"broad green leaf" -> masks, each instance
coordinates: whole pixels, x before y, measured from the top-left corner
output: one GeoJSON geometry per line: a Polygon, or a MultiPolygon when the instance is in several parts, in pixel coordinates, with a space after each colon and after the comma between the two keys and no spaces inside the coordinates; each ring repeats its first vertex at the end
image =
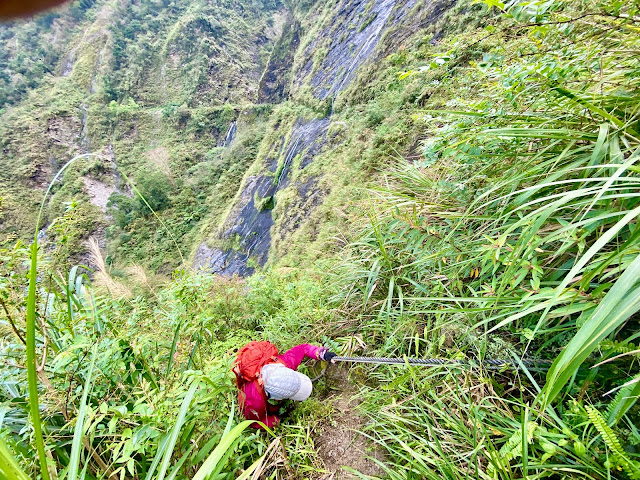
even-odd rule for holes
{"type": "Polygon", "coordinates": [[[547,382],[542,393],[541,399],[545,406],[554,399],[583,362],[596,348],[598,343],[623,324],[632,315],[640,309],[640,287],[635,286],[640,279],[640,254],[620,277],[599,304],[594,310],[552,365],[547,375],[547,382]]]}

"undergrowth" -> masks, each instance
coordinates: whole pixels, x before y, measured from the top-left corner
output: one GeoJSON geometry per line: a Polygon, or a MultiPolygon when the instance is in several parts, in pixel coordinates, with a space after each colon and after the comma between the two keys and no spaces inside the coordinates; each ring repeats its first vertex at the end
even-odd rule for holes
{"type": "Polygon", "coordinates": [[[275,432],[245,431],[246,424],[235,419],[235,394],[229,369],[236,349],[251,339],[269,339],[284,349],[302,341],[321,341],[342,354],[483,359],[537,357],[553,362],[549,369],[491,370],[475,368],[352,367],[363,434],[385,454],[374,459],[387,478],[593,478],[640,478],[638,415],[638,311],[640,307],[639,174],[638,5],[605,0],[598,2],[483,2],[502,12],[502,18],[481,31],[467,30],[433,45],[423,38],[384,60],[393,76],[370,90],[348,92],[338,114],[354,117],[351,125],[330,127],[336,135],[351,135],[354,125],[366,129],[342,150],[349,161],[382,174],[383,180],[359,206],[350,230],[340,232],[349,244],[336,256],[325,255],[313,268],[271,268],[243,281],[177,270],[170,279],[145,275],[144,270],[112,271],[96,243],[91,247],[94,270],[57,263],[51,253],[21,244],[1,251],[2,362],[0,397],[0,478],[139,478],[150,479],[213,478],[305,478],[326,474],[313,440],[328,432],[332,411],[318,392],[275,432]]]}
{"type": "Polygon", "coordinates": [[[638,215],[638,116],[637,63],[631,54],[637,44],[637,8],[606,1],[590,7],[558,2],[512,2],[510,8],[498,3],[505,11],[505,23],[466,41],[486,49],[480,59],[462,60],[469,53],[464,41],[453,45],[437,62],[404,72],[401,77],[431,77],[439,69],[466,75],[474,94],[469,98],[452,97],[441,110],[423,110],[421,118],[428,138],[422,142],[422,156],[412,163],[400,162],[388,172],[385,185],[375,191],[368,215],[370,220],[354,243],[339,278],[344,285],[338,296],[366,319],[366,331],[405,331],[403,341],[387,334],[377,342],[384,352],[408,354],[423,338],[424,354],[441,353],[448,335],[459,354],[486,357],[496,355],[541,357],[555,360],[546,375],[510,380],[511,388],[478,378],[463,383],[449,372],[435,384],[422,374],[412,389],[387,401],[374,400],[364,407],[374,422],[370,436],[389,451],[394,467],[386,466],[390,477],[473,478],[639,476],[636,398],[640,392],[636,349],[640,275],[638,215]],[[518,35],[506,45],[496,44],[494,36],[506,38],[518,35]]]}

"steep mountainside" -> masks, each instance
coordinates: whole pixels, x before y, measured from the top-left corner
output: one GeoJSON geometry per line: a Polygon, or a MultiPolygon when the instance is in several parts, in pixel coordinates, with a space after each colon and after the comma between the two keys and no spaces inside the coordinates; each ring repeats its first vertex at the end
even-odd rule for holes
{"type": "MultiPolygon", "coordinates": [[[[78,480],[389,479],[397,480],[640,479],[640,121],[640,0],[239,0],[82,0],[37,18],[0,27],[0,451],[0,479],[78,480]],[[284,401],[262,415],[260,399],[245,411],[231,371],[240,348],[252,340],[272,341],[280,352],[303,343],[322,345],[338,356],[334,365],[308,357],[299,367],[312,381],[311,396],[301,403],[284,401]],[[251,429],[256,416],[271,424],[276,408],[281,421],[271,432],[251,429]],[[36,227],[39,204],[45,198],[41,224],[36,227]]],[[[299,348],[315,357],[312,345],[299,348]]]]}
{"type": "Polygon", "coordinates": [[[361,66],[380,58],[386,48],[398,46],[404,39],[403,32],[411,31],[420,23],[438,16],[447,2],[418,3],[414,1],[389,0],[378,2],[363,1],[319,2],[299,23],[290,21],[286,27],[293,30],[281,38],[290,43],[289,49],[275,49],[264,76],[270,79],[276,71],[278,78],[291,79],[290,83],[271,88],[277,98],[284,91],[290,92],[286,108],[277,108],[268,127],[257,158],[245,179],[228,214],[210,240],[214,247],[201,244],[196,254],[196,264],[218,273],[237,273],[244,275],[253,271],[253,265],[265,265],[272,247],[279,257],[288,251],[287,245],[296,234],[304,237],[292,243],[313,242],[317,239],[318,226],[329,213],[320,207],[331,195],[340,195],[345,188],[361,182],[362,172],[341,158],[338,150],[352,140],[349,136],[337,138],[335,128],[346,120],[336,105],[340,94],[355,81],[361,66]],[[300,104],[312,106],[307,111],[296,109],[300,104]],[[342,182],[332,175],[336,170],[342,173],[342,182]],[[289,62],[289,72],[282,69],[289,62]]]}
{"type": "MultiPolygon", "coordinates": [[[[292,252],[310,250],[312,242],[324,242],[337,231],[324,227],[336,218],[335,205],[344,202],[345,186],[361,185],[368,172],[339,152],[354,141],[344,106],[358,104],[358,99],[342,100],[364,70],[394,50],[416,29],[432,23],[454,2],[446,0],[318,1],[313,3],[245,2],[132,2],[111,0],[76,4],[33,20],[2,27],[5,63],[4,106],[0,123],[3,169],[0,186],[3,196],[1,232],[4,244],[29,236],[42,193],[58,170],[74,156],[89,154],[65,172],[46,211],[49,228],[46,237],[54,244],[75,245],[60,254],[76,251],[90,232],[106,243],[110,261],[122,265],[134,262],[167,272],[184,262],[218,273],[245,275],[292,252]],[[27,39],[42,56],[26,60],[21,39],[27,39]],[[25,66],[19,75],[15,66],[18,61],[25,66]],[[134,194],[134,185],[147,202],[134,194]]],[[[82,260],[77,253],[69,262],[82,260]]]]}
{"type": "MultiPolygon", "coordinates": [[[[107,196],[112,192],[121,195],[113,221],[121,227],[114,235],[114,244],[123,246],[123,257],[136,255],[117,235],[125,234],[132,221],[146,222],[149,211],[141,212],[130,202],[131,192],[120,173],[130,176],[143,192],[155,192],[150,204],[158,209],[173,207],[165,216],[172,219],[188,214],[200,218],[204,209],[197,206],[219,181],[232,196],[245,166],[236,158],[229,160],[231,173],[218,154],[231,122],[237,115],[238,105],[249,105],[256,101],[260,76],[272,47],[281,32],[285,10],[279,3],[245,2],[189,2],[134,2],[111,1],[76,4],[36,20],[1,27],[4,37],[12,40],[3,43],[4,55],[15,62],[24,57],[22,38],[28,36],[38,49],[50,49],[53,53],[39,61],[49,60],[45,74],[34,68],[21,75],[13,71],[11,60],[4,71],[10,79],[0,122],[3,170],[0,182],[3,194],[2,233],[5,242],[24,237],[35,224],[34,215],[44,190],[60,167],[78,154],[93,154],[76,165],[54,187],[55,194],[48,211],[49,222],[68,210],[63,203],[81,199],[75,212],[67,214],[71,223],[111,224],[113,220],[103,218],[99,210],[106,210],[107,196]],[[20,95],[21,82],[29,82],[34,88],[20,95]]],[[[180,223],[175,234],[181,236],[191,230],[192,218],[180,223]]],[[[224,203],[224,191],[217,200],[224,203]]]]}

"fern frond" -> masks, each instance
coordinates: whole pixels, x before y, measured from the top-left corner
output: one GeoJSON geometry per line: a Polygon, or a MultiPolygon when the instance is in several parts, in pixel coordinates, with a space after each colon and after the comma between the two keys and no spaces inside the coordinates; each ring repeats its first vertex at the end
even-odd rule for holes
{"type": "MultiPolygon", "coordinates": [[[[522,456],[522,426],[520,426],[509,438],[493,458],[500,465],[508,465],[510,461],[521,456],[522,456]]],[[[527,426],[527,442],[531,444],[534,437],[534,433],[539,426],[536,422],[529,422],[527,426]]],[[[488,474],[493,475],[496,471],[495,467],[491,462],[488,466],[488,474]]]]}
{"type": "Polygon", "coordinates": [[[615,463],[624,469],[631,479],[636,480],[640,480],[640,463],[629,458],[623,449],[619,440],[612,428],[608,426],[603,417],[598,410],[591,406],[585,406],[590,421],[594,426],[611,452],[615,463]]]}
{"type": "Polygon", "coordinates": [[[633,380],[619,390],[615,397],[607,407],[607,424],[610,426],[615,426],[629,409],[636,403],[640,394],[640,373],[633,380]]]}
{"type": "MultiPolygon", "coordinates": [[[[638,350],[639,347],[633,343],[627,342],[612,341],[607,339],[600,342],[599,347],[601,350],[605,351],[610,354],[628,354],[633,351],[638,350]]],[[[640,358],[640,353],[634,355],[635,357],[640,358]]]]}

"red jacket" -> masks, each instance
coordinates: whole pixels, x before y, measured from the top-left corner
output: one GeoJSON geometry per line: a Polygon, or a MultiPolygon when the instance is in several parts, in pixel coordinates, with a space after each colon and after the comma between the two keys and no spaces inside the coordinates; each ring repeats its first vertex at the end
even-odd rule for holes
{"type": "MultiPolygon", "coordinates": [[[[269,427],[273,427],[279,423],[279,417],[276,415],[280,407],[267,403],[258,389],[256,381],[245,384],[241,390],[244,394],[244,407],[243,412],[246,419],[253,420],[259,420],[269,427]]],[[[279,361],[289,368],[296,370],[304,358],[319,359],[320,347],[309,344],[300,344],[278,356],[279,361]]],[[[255,428],[260,428],[258,422],[250,425],[255,428]]]]}

